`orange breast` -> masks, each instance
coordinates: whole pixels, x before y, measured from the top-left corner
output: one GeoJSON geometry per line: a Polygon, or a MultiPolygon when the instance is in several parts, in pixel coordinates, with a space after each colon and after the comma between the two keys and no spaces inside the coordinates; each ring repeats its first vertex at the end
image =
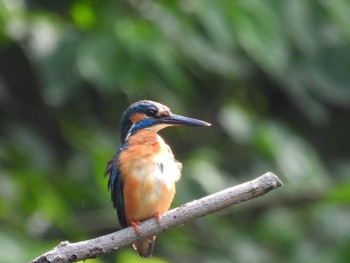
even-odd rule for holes
{"type": "Polygon", "coordinates": [[[157,213],[162,214],[168,210],[175,194],[175,182],[180,178],[181,172],[181,164],[175,160],[170,148],[166,145],[163,139],[153,131],[145,130],[140,130],[128,139],[128,145],[126,149],[122,151],[119,156],[118,165],[121,176],[124,182],[124,205],[127,224],[130,225],[131,221],[142,221],[152,217],[157,213]]]}

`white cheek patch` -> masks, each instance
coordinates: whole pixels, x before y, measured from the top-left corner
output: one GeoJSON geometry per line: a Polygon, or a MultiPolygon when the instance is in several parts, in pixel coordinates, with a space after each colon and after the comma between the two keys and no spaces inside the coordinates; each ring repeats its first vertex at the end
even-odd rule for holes
{"type": "Polygon", "coordinates": [[[126,142],[131,135],[131,132],[133,129],[135,125],[135,123],[133,123],[129,130],[125,140],[126,142]]]}

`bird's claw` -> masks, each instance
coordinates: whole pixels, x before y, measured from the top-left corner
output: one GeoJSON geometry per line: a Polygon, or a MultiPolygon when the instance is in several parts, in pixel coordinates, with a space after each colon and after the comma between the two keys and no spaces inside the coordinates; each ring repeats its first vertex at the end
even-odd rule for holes
{"type": "Polygon", "coordinates": [[[160,226],[161,218],[161,214],[160,213],[156,213],[155,216],[155,218],[158,224],[158,226],[160,226]]]}
{"type": "Polygon", "coordinates": [[[134,228],[137,235],[140,235],[140,231],[139,226],[140,222],[138,221],[132,221],[131,224],[134,228]]]}

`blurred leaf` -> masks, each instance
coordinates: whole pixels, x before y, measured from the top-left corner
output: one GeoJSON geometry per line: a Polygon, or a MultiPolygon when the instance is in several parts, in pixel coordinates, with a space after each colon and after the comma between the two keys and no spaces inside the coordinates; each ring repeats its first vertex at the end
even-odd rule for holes
{"type": "Polygon", "coordinates": [[[0,229],[0,251],[1,257],[3,262],[14,263],[19,261],[24,262],[25,260],[25,253],[24,249],[19,241],[14,236],[10,235],[4,231],[0,229]]]}
{"type": "Polygon", "coordinates": [[[240,1],[234,19],[239,40],[249,56],[265,70],[270,74],[275,75],[286,70],[289,57],[285,33],[283,27],[284,21],[280,18],[281,13],[279,9],[279,4],[275,1],[266,1],[252,0],[250,1],[240,1]]]}
{"type": "Polygon", "coordinates": [[[326,174],[326,170],[322,167],[321,161],[311,147],[299,137],[290,131],[283,125],[275,123],[266,123],[261,125],[257,135],[257,145],[265,152],[269,153],[273,158],[279,170],[285,176],[292,182],[297,184],[301,187],[307,183],[311,184],[314,189],[324,189],[328,183],[328,179],[326,174]]]}
{"type": "MultiPolygon", "coordinates": [[[[137,252],[129,250],[125,250],[118,253],[118,254],[116,258],[116,262],[128,262],[132,263],[143,262],[144,260],[145,259],[141,259],[138,255],[137,252]]],[[[152,258],[147,259],[147,262],[154,263],[164,263],[169,262],[165,260],[155,256],[150,257],[152,258]]]]}
{"type": "Polygon", "coordinates": [[[262,242],[266,243],[272,246],[276,249],[280,251],[284,251],[287,253],[291,250],[293,245],[298,243],[304,238],[304,234],[305,230],[303,225],[298,221],[297,215],[293,215],[291,212],[286,209],[280,208],[282,209],[275,209],[269,213],[268,213],[259,221],[257,230],[262,242]]]}
{"type": "Polygon", "coordinates": [[[347,182],[342,182],[332,188],[328,193],[326,199],[332,202],[344,204],[345,202],[345,204],[350,202],[350,183],[346,181],[347,182]]]}
{"type": "Polygon", "coordinates": [[[243,109],[239,105],[231,104],[231,105],[223,108],[219,115],[219,119],[220,123],[233,139],[240,143],[247,143],[251,142],[252,138],[254,135],[254,129],[253,118],[243,109]]]}
{"type": "Polygon", "coordinates": [[[83,1],[79,2],[75,2],[72,6],[70,12],[71,10],[71,15],[73,20],[77,26],[85,30],[91,28],[95,23],[96,18],[94,13],[93,6],[89,5],[87,1],[83,1]]]}
{"type": "Polygon", "coordinates": [[[330,14],[337,24],[339,29],[340,29],[348,40],[350,40],[350,31],[348,26],[350,22],[350,19],[348,15],[347,15],[350,10],[350,6],[349,2],[342,0],[336,0],[334,1],[327,1],[323,3],[326,8],[330,13],[330,14]]]}

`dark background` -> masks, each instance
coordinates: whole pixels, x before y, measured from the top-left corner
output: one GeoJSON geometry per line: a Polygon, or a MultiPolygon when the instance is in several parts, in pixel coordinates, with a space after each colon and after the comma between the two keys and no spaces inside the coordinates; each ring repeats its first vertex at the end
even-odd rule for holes
{"type": "MultiPolygon", "coordinates": [[[[283,187],[265,196],[198,220],[181,228],[173,229],[158,235],[154,256],[149,262],[235,262],[244,263],[267,262],[301,262],[316,263],[348,262],[350,255],[350,73],[350,4],[347,0],[319,1],[274,0],[110,1],[89,0],[83,1],[37,1],[1,0],[0,8],[0,262],[25,262],[38,256],[63,240],[78,241],[109,233],[119,228],[103,174],[106,163],[119,147],[119,121],[122,113],[129,104],[140,99],[151,99],[166,104],[176,113],[202,119],[212,123],[212,127],[206,129],[172,128],[160,132],[184,166],[173,207],[254,178],[268,171],[276,173],[284,183],[283,187]]],[[[140,262],[136,253],[128,247],[88,262],[140,262]]]]}

